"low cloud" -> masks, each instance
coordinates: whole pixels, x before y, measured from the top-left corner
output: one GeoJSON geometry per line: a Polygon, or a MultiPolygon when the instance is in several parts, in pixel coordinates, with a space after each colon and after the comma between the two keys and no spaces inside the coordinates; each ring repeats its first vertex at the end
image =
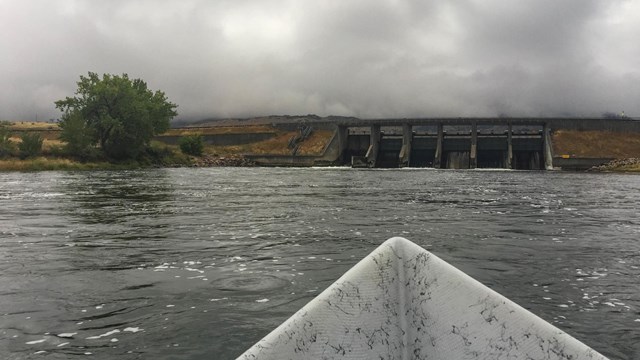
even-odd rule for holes
{"type": "Polygon", "coordinates": [[[609,110],[640,116],[640,44],[640,26],[634,15],[640,13],[640,5],[632,1],[554,0],[424,1],[410,0],[301,2],[292,0],[207,1],[203,0],[149,0],[94,2],[75,0],[0,0],[0,80],[0,119],[26,120],[54,118],[60,115],[52,102],[73,94],[79,75],[89,72],[122,74],[144,79],[152,89],[162,89],[179,107],[180,118],[229,117],[276,114],[348,115],[361,117],[466,116],[597,116],[609,110]]]}

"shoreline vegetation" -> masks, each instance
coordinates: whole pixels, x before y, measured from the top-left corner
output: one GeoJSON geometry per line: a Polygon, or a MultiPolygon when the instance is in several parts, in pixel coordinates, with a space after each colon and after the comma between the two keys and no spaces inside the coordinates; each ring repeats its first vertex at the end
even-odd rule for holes
{"type": "MultiPolygon", "coordinates": [[[[197,156],[184,153],[179,144],[170,144],[156,139],[152,140],[143,154],[134,159],[120,160],[113,160],[99,154],[90,159],[83,159],[69,154],[65,149],[66,142],[60,139],[61,130],[57,123],[19,122],[4,122],[0,126],[4,125],[9,134],[8,140],[10,144],[11,151],[4,156],[0,156],[0,171],[47,171],[51,170],[72,171],[97,170],[125,170],[145,168],[208,167],[247,167],[257,165],[243,155],[247,153],[258,154],[284,154],[288,153],[287,142],[294,132],[279,130],[263,124],[244,126],[213,126],[205,128],[173,128],[158,136],[161,140],[163,136],[183,138],[188,137],[197,137],[210,134],[257,133],[274,132],[273,138],[251,144],[235,145],[210,145],[203,142],[201,152],[197,156]],[[37,156],[21,157],[17,147],[22,141],[21,136],[34,133],[39,134],[43,141],[37,156]]],[[[319,131],[312,137],[318,140],[307,143],[303,152],[315,154],[332,134],[325,131],[319,131]]]]}
{"type": "Polygon", "coordinates": [[[99,154],[84,159],[68,154],[65,150],[66,143],[59,138],[61,130],[57,124],[53,123],[23,122],[4,122],[0,123],[6,132],[5,145],[7,150],[0,158],[0,171],[40,171],[61,170],[72,171],[95,170],[126,170],[144,168],[173,167],[241,166],[253,166],[254,164],[247,160],[243,156],[230,153],[218,155],[209,151],[199,156],[184,154],[177,145],[169,145],[153,139],[143,154],[134,159],[118,160],[113,160],[99,154]],[[25,134],[36,134],[41,141],[38,151],[33,156],[23,156],[19,149],[25,134]]]}

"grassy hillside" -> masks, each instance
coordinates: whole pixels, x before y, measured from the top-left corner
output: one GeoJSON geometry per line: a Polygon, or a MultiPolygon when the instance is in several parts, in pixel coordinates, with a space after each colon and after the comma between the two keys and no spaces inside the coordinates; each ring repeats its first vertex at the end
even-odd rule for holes
{"type": "MultiPolygon", "coordinates": [[[[277,131],[272,138],[262,141],[248,144],[223,146],[215,145],[209,145],[205,146],[205,153],[213,155],[240,155],[244,154],[263,155],[291,155],[292,150],[287,147],[290,139],[297,134],[297,131],[277,131]]],[[[333,136],[333,131],[327,130],[315,130],[305,141],[301,143],[297,155],[306,156],[319,156],[323,154],[323,151],[333,136]]]]}
{"type": "Polygon", "coordinates": [[[248,126],[226,126],[204,127],[195,127],[173,128],[162,134],[161,136],[184,136],[197,134],[206,135],[231,134],[252,133],[274,133],[278,131],[269,125],[250,125],[248,126]]]}
{"type": "Polygon", "coordinates": [[[556,156],[567,155],[574,157],[601,158],[631,158],[640,157],[640,133],[621,133],[601,131],[577,131],[561,130],[555,132],[552,139],[554,152],[556,156]]]}

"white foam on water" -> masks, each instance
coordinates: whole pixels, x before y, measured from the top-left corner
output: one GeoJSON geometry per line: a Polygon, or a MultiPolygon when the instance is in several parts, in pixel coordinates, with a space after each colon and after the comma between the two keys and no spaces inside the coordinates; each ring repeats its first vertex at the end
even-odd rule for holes
{"type": "Polygon", "coordinates": [[[120,330],[116,329],[100,335],[88,337],[85,339],[90,340],[100,339],[101,338],[110,336],[117,333],[120,333],[120,330]]]}
{"type": "Polygon", "coordinates": [[[42,351],[35,352],[34,355],[37,355],[46,353],[47,351],[42,350],[42,351]]]}
{"type": "Polygon", "coordinates": [[[135,333],[145,330],[138,327],[128,327],[123,330],[124,332],[128,332],[135,333]]]}
{"type": "Polygon", "coordinates": [[[65,342],[65,343],[58,344],[57,347],[62,347],[70,344],[69,342],[65,342]]]}
{"type": "Polygon", "coordinates": [[[261,303],[265,303],[271,300],[265,298],[263,299],[256,300],[256,302],[261,303]]]}
{"type": "Polygon", "coordinates": [[[24,344],[31,345],[42,343],[46,341],[46,339],[42,339],[40,340],[36,340],[27,342],[24,344]]]}
{"type": "Polygon", "coordinates": [[[165,306],[168,308],[171,308],[176,306],[174,305],[170,304],[165,306]]]}
{"type": "Polygon", "coordinates": [[[71,338],[75,335],[77,335],[77,333],[60,333],[62,334],[58,334],[57,336],[63,338],[71,338]]]}
{"type": "Polygon", "coordinates": [[[226,298],[213,298],[209,300],[212,302],[216,302],[226,300],[228,300],[228,298],[224,297],[226,298]]]}

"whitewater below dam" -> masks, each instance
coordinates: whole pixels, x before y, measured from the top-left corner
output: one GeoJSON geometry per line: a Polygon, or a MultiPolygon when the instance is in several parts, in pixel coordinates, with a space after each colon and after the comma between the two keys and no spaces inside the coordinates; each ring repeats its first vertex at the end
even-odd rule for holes
{"type": "Polygon", "coordinates": [[[404,236],[603,354],[614,359],[640,359],[640,175],[515,171],[408,169],[380,170],[341,168],[207,168],[116,171],[0,173],[0,359],[66,359],[70,358],[113,359],[234,359],[286,319],[384,241],[393,236],[404,236]]]}

